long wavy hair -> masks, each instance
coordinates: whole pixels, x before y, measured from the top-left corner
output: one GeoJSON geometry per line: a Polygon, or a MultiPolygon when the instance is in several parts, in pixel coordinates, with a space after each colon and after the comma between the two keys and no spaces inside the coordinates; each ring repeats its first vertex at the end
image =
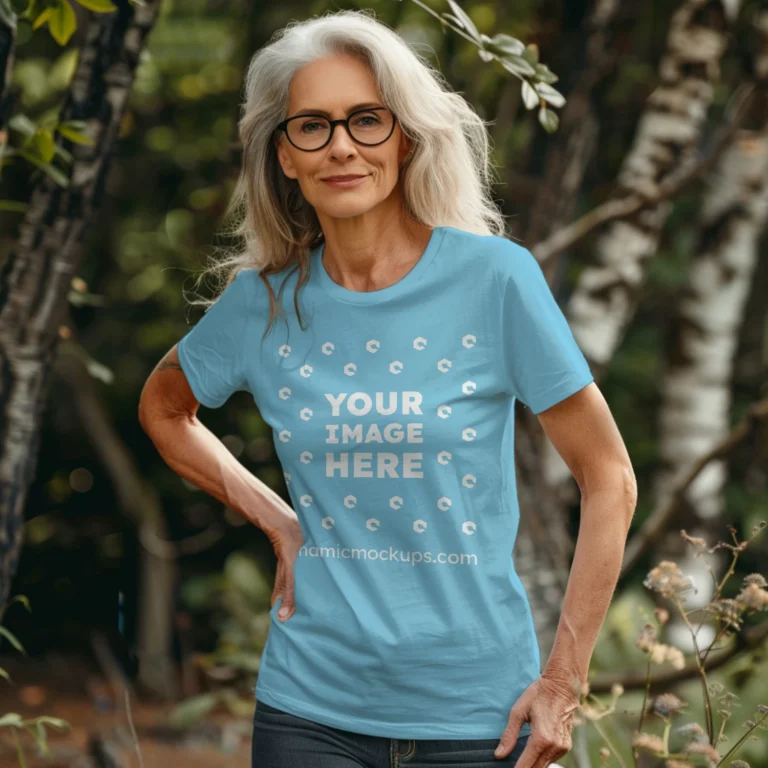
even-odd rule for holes
{"type": "Polygon", "coordinates": [[[491,159],[491,141],[484,122],[462,96],[452,91],[442,75],[391,28],[374,18],[372,10],[342,10],[300,21],[291,21],[251,57],[245,80],[245,96],[238,125],[244,158],[236,186],[223,218],[234,223],[223,231],[241,245],[234,247],[214,246],[214,255],[197,280],[211,274],[220,287],[217,297],[189,303],[210,306],[241,269],[256,268],[268,289],[271,307],[265,337],[276,317],[285,280],[276,298],[267,276],[293,266],[285,278],[298,268],[299,274],[293,302],[302,329],[297,294],[309,277],[310,253],[325,238],[313,207],[305,200],[297,180],[286,177],[282,170],[273,141],[278,123],[287,118],[290,82],[299,69],[317,59],[336,54],[352,54],[366,64],[376,81],[384,104],[397,116],[402,131],[413,143],[402,164],[398,181],[408,216],[429,227],[450,226],[483,235],[505,235],[505,220],[492,199],[492,184],[498,180],[491,159]]]}

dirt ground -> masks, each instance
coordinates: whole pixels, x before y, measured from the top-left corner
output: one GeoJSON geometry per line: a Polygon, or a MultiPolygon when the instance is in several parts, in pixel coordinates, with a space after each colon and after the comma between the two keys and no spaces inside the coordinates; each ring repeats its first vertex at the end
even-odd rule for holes
{"type": "MultiPolygon", "coordinates": [[[[52,655],[42,659],[0,657],[0,666],[11,676],[12,684],[0,678],[0,718],[14,711],[26,719],[45,715],[65,719],[72,727],[65,731],[46,726],[51,757],[41,755],[32,736],[24,730],[19,735],[27,768],[95,768],[101,765],[109,765],[115,768],[170,768],[177,765],[186,768],[250,768],[251,720],[235,717],[225,711],[214,711],[200,725],[181,733],[167,725],[166,717],[174,705],[139,701],[135,695],[130,697],[130,720],[126,711],[124,695],[118,701],[96,668],[79,659],[52,655]],[[138,738],[138,750],[131,732],[131,719],[138,738]],[[107,755],[99,762],[94,758],[98,749],[107,755]]],[[[0,726],[0,768],[20,767],[13,735],[14,728],[0,726]]]]}

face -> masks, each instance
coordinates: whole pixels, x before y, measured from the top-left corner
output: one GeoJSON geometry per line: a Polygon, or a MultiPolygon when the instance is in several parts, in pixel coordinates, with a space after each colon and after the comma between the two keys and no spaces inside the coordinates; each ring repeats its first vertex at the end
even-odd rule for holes
{"type": "MultiPolygon", "coordinates": [[[[314,151],[301,151],[289,142],[284,132],[280,132],[276,144],[279,161],[286,176],[297,180],[304,197],[315,209],[321,223],[329,218],[351,219],[364,216],[384,207],[400,205],[397,187],[400,166],[409,151],[410,143],[396,119],[391,137],[377,146],[366,146],[356,143],[350,136],[343,125],[336,126],[331,140],[324,148],[314,151]],[[362,182],[350,187],[335,187],[322,180],[327,177],[346,174],[367,175],[362,182]]],[[[304,67],[294,76],[289,91],[288,119],[304,111],[326,111],[332,120],[346,118],[357,104],[373,102],[384,107],[375,80],[362,61],[350,55],[335,55],[315,61],[304,67]]]]}

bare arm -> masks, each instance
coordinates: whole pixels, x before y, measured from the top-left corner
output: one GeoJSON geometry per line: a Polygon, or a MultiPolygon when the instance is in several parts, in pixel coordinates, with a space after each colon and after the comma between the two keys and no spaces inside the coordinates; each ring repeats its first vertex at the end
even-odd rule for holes
{"type": "Polygon", "coordinates": [[[581,492],[581,516],[575,553],[554,644],[543,674],[565,682],[577,677],[582,683],[586,681],[591,657],[618,580],[627,536],[636,505],[637,494],[635,477],[627,451],[605,399],[597,386],[593,383],[565,400],[539,414],[540,423],[554,446],[574,475],[581,492]]]}
{"type": "Polygon", "coordinates": [[[216,435],[209,430],[196,416],[200,405],[194,395],[179,362],[175,344],[158,364],[144,385],[139,404],[139,421],[168,466],[182,477],[228,506],[266,532],[271,539],[287,525],[295,525],[297,521],[296,513],[279,495],[248,471],[231,453],[216,435]]]}

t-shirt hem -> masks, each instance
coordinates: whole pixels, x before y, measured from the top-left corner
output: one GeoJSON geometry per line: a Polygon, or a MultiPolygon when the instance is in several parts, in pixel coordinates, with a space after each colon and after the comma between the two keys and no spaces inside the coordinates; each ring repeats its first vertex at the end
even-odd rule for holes
{"type": "Polygon", "coordinates": [[[534,414],[538,414],[564,400],[584,388],[594,380],[594,377],[590,370],[580,373],[574,374],[565,379],[557,388],[539,396],[528,404],[531,410],[534,414]]]}
{"type": "Polygon", "coordinates": [[[212,400],[203,392],[194,367],[188,358],[185,343],[186,335],[177,344],[177,355],[179,362],[181,368],[186,377],[192,391],[199,403],[204,406],[211,409],[216,408],[222,404],[212,400]]]}
{"type": "MultiPolygon", "coordinates": [[[[501,739],[503,731],[497,733],[488,729],[481,731],[463,728],[458,724],[447,725],[430,723],[392,723],[356,717],[334,715],[324,710],[319,710],[257,683],[256,698],[263,700],[266,704],[312,721],[332,727],[361,734],[388,738],[424,740],[481,739],[501,739]]],[[[526,723],[521,726],[519,736],[523,737],[531,733],[530,724],[526,723]]]]}

